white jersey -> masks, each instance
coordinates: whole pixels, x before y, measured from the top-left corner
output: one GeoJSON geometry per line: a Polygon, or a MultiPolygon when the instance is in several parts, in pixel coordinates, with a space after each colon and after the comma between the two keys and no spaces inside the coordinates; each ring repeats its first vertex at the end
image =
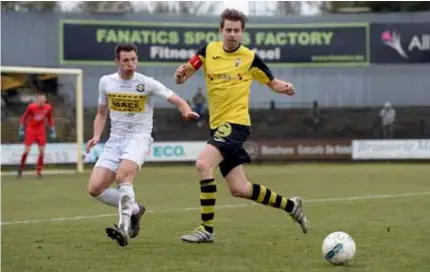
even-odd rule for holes
{"type": "Polygon", "coordinates": [[[153,124],[153,105],[152,96],[155,95],[167,99],[174,93],[158,81],[139,73],[135,73],[132,79],[126,80],[120,78],[119,73],[114,74],[106,75],[101,78],[99,84],[99,104],[104,105],[108,104],[110,112],[111,128],[111,136],[123,136],[140,134],[151,135],[153,124]]]}

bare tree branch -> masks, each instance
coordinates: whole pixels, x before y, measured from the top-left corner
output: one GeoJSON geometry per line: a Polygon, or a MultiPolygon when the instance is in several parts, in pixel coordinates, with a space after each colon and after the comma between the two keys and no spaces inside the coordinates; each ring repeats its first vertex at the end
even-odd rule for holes
{"type": "Polygon", "coordinates": [[[215,11],[219,7],[221,3],[216,1],[212,2],[200,1],[183,1],[179,2],[163,1],[152,1],[144,3],[135,5],[136,11],[145,11],[151,13],[159,14],[178,15],[206,15],[211,13],[215,11]]]}
{"type": "Polygon", "coordinates": [[[334,1],[336,2],[328,1],[324,1],[328,7],[328,12],[339,12],[340,9],[345,8],[363,8],[358,10],[366,10],[366,9],[370,12],[393,12],[416,11],[430,11],[430,2],[426,2],[424,1],[420,2],[416,1],[334,1]]]}
{"type": "Polygon", "coordinates": [[[79,2],[79,3],[76,8],[78,11],[91,12],[132,12],[134,11],[134,7],[131,3],[130,1],[88,1],[86,2],[79,2]]]}
{"type": "Polygon", "coordinates": [[[302,3],[301,1],[280,1],[278,2],[277,3],[277,9],[276,11],[277,15],[298,15],[301,13],[302,3]]]}
{"type": "Polygon", "coordinates": [[[59,7],[58,2],[56,1],[46,1],[42,2],[30,1],[2,1],[1,4],[1,9],[4,10],[14,11],[27,12],[31,11],[44,12],[54,11],[58,9],[59,7]]]}

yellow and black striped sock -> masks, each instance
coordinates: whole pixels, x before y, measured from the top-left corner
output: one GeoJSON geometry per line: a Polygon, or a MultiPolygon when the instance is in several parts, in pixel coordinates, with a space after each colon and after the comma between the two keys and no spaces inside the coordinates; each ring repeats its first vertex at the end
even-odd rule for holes
{"type": "Polygon", "coordinates": [[[272,191],[264,186],[257,184],[252,184],[252,193],[250,199],[258,203],[287,211],[287,212],[291,212],[294,206],[294,203],[290,200],[272,191]]]}
{"type": "Polygon", "coordinates": [[[214,179],[207,179],[205,180],[201,180],[200,183],[201,192],[200,196],[201,212],[201,216],[202,224],[207,232],[213,233],[214,225],[215,204],[216,202],[216,184],[214,179]]]}

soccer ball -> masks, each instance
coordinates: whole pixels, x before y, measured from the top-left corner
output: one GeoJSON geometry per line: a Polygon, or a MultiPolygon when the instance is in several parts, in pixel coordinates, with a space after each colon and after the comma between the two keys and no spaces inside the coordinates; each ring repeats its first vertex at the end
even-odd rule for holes
{"type": "Polygon", "coordinates": [[[338,231],[330,234],[325,238],[322,244],[322,252],[325,259],[329,262],[334,265],[343,265],[350,261],[355,255],[356,251],[356,246],[354,241],[352,237],[344,232],[338,231]]]}

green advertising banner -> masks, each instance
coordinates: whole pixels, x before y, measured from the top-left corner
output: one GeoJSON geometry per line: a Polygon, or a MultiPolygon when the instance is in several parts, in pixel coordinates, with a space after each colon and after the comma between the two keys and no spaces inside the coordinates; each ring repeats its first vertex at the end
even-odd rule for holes
{"type": "MultiPolygon", "coordinates": [[[[187,23],[173,23],[109,21],[64,20],[60,24],[60,58],[61,64],[100,65],[113,65],[115,46],[121,42],[131,42],[137,45],[139,52],[139,58],[141,65],[174,65],[187,61],[199,47],[208,42],[220,40],[217,24],[187,23]]],[[[369,23],[322,24],[269,25],[265,24],[247,26],[242,43],[255,51],[269,64],[283,66],[293,65],[302,66],[312,66],[369,65],[369,23]]]]}

